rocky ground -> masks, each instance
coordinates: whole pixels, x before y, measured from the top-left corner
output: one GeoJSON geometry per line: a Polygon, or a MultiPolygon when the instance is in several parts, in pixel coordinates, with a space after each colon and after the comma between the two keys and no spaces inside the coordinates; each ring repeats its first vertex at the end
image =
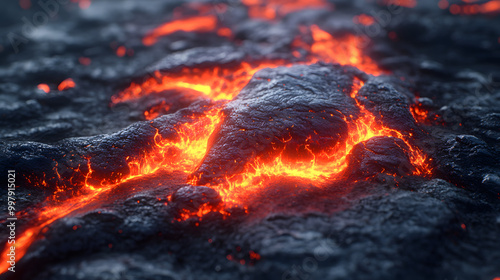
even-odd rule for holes
{"type": "MultiPolygon", "coordinates": [[[[197,209],[203,202],[219,208],[222,199],[213,188],[188,185],[184,174],[165,170],[124,183],[82,207],[76,202],[69,214],[48,224],[15,267],[17,272],[0,274],[5,279],[451,279],[493,279],[500,276],[500,64],[500,19],[494,15],[455,15],[438,7],[435,1],[418,1],[417,7],[394,10],[370,1],[332,1],[334,11],[307,9],[293,12],[274,22],[248,18],[246,7],[235,1],[226,2],[228,11],[217,16],[234,32],[233,42],[210,33],[178,32],[160,39],[153,46],[144,46],[141,39],[149,30],[170,19],[173,9],[183,1],[115,1],[94,0],[86,10],[71,2],[57,3],[58,11],[49,14],[36,3],[23,11],[16,0],[3,5],[0,44],[0,168],[3,175],[13,168],[18,175],[17,208],[26,214],[19,219],[18,234],[37,223],[37,212],[47,197],[57,193],[62,201],[80,192],[85,175],[74,170],[91,160],[92,181],[112,181],[128,171],[126,156],[137,157],[154,147],[156,132],[166,139],[179,137],[175,124],[188,123],[211,108],[223,108],[226,118],[210,140],[210,149],[193,175],[199,185],[220,181],[239,170],[253,157],[272,154],[275,147],[266,136],[294,137],[287,147],[296,153],[310,131],[318,131],[311,147],[316,153],[347,138],[347,124],[360,114],[360,103],[384,125],[401,132],[405,141],[422,149],[432,159],[430,176],[412,174],[408,145],[404,141],[390,137],[375,137],[356,147],[347,159],[348,167],[341,180],[330,180],[326,186],[292,179],[277,180],[253,196],[246,208],[234,207],[226,209],[230,216],[211,211],[201,219],[178,220],[183,209],[197,209]],[[176,104],[155,120],[145,121],[143,111],[154,102],[152,98],[110,106],[111,97],[155,70],[174,71],[180,67],[230,65],[250,60],[269,59],[296,60],[289,49],[301,26],[315,24],[332,34],[366,34],[372,43],[364,50],[387,75],[373,77],[353,67],[323,62],[260,70],[236,98],[227,103],[172,92],[163,99],[176,104]],[[415,120],[408,109],[415,104],[429,112],[426,121],[415,120]],[[354,23],[352,17],[361,14],[373,15],[376,22],[368,27],[354,23]],[[347,96],[355,78],[365,82],[355,99],[347,96]],[[77,86],[63,91],[56,90],[58,84],[71,77],[77,86]],[[321,112],[332,118],[311,120],[314,112],[321,112]],[[36,87],[43,82],[52,89],[47,93],[36,87]],[[42,23],[37,12],[47,13],[47,21],[42,23]],[[121,45],[127,50],[123,56],[116,54],[121,45]],[[58,192],[61,180],[67,183],[63,192],[58,192]],[[42,177],[46,184],[33,184],[42,177]],[[82,58],[91,59],[90,66],[82,58]]],[[[8,232],[1,231],[1,240],[7,240],[8,232]]],[[[2,202],[7,202],[7,192],[1,192],[2,202]]],[[[216,9],[221,3],[207,2],[216,9]]]]}

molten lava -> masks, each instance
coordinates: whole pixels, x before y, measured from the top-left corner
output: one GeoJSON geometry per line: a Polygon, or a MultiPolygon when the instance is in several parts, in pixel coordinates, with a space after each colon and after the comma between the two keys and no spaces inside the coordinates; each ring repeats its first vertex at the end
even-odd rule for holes
{"type": "Polygon", "coordinates": [[[39,89],[45,92],[45,93],[49,93],[50,92],[50,88],[47,84],[41,83],[43,84],[40,84],[36,87],[39,89]]]}
{"type": "Polygon", "coordinates": [[[197,16],[168,22],[158,27],[153,30],[143,38],[143,44],[147,46],[153,45],[157,41],[158,37],[160,37],[168,35],[178,31],[193,32],[210,32],[215,30],[217,23],[217,17],[214,15],[209,15],[205,16],[197,16]]]}
{"type": "MultiPolygon", "coordinates": [[[[490,14],[494,15],[500,13],[500,0],[492,0],[485,3],[473,3],[469,1],[462,1],[467,4],[461,5],[457,4],[453,4],[449,6],[449,10],[451,14],[469,15],[484,14],[490,14]]],[[[439,6],[444,9],[448,6],[446,5],[439,6]]]]}
{"type": "Polygon", "coordinates": [[[273,68],[283,65],[283,61],[277,62],[266,62],[251,64],[243,61],[238,67],[225,68],[216,66],[212,68],[184,68],[178,73],[161,74],[158,70],[154,73],[155,77],[151,77],[141,84],[132,83],[127,89],[112,97],[112,104],[133,100],[137,99],[145,95],[160,93],[167,90],[178,89],[191,89],[213,100],[229,100],[233,99],[257,71],[266,68],[273,68]]]}
{"type": "Polygon", "coordinates": [[[199,210],[194,211],[186,209],[182,209],[178,219],[176,220],[179,221],[184,221],[194,217],[200,221],[202,220],[203,216],[204,216],[209,213],[214,212],[218,212],[222,214],[224,218],[231,215],[229,212],[225,211],[224,207],[222,206],[213,206],[208,203],[204,203],[197,209],[199,210]]]}
{"type": "MultiPolygon", "coordinates": [[[[247,198],[251,197],[255,190],[263,187],[269,179],[280,177],[296,178],[306,180],[320,184],[325,183],[329,180],[337,179],[347,166],[346,158],[356,144],[363,142],[377,136],[386,136],[399,138],[406,143],[410,151],[410,158],[412,165],[416,168],[415,175],[429,175],[431,171],[426,160],[426,157],[421,150],[413,147],[403,135],[399,131],[384,126],[378,122],[373,114],[364,108],[360,103],[356,101],[357,105],[361,110],[362,116],[352,121],[347,121],[349,128],[349,135],[347,140],[343,146],[339,147],[333,147],[326,152],[316,154],[311,151],[305,143],[306,150],[310,151],[310,157],[306,160],[299,160],[291,161],[283,157],[282,154],[271,160],[267,161],[257,158],[252,162],[246,165],[244,172],[226,178],[226,183],[212,187],[216,189],[222,197],[224,202],[229,203],[241,204],[247,198]]],[[[364,84],[361,80],[355,79],[351,93],[351,98],[356,98],[359,90],[364,84]]],[[[196,179],[190,182],[196,184],[196,179]]]]}
{"type": "MultiPolygon", "coordinates": [[[[45,210],[38,213],[36,218],[37,224],[24,231],[15,243],[17,260],[22,258],[31,244],[38,239],[40,232],[54,221],[66,216],[96,201],[99,196],[110,191],[128,181],[151,174],[161,169],[171,171],[182,171],[188,174],[192,173],[203,157],[207,149],[208,139],[222,118],[219,107],[207,111],[204,116],[191,116],[192,121],[180,125],[176,128],[177,134],[177,140],[163,139],[158,131],[154,137],[155,148],[140,159],[129,159],[128,164],[130,173],[114,183],[110,184],[102,183],[98,185],[93,185],[87,182],[92,178],[92,170],[89,161],[88,166],[89,171],[85,175],[84,185],[80,193],[68,199],[60,201],[56,193],[36,208],[45,210]]],[[[0,271],[5,272],[9,265],[5,259],[10,247],[6,246],[1,257],[0,271]]],[[[227,214],[221,208],[221,214],[227,214]]],[[[203,209],[202,213],[207,213],[203,209]]]]}
{"type": "MultiPolygon", "coordinates": [[[[289,65],[293,63],[282,60],[273,60],[271,61],[249,62],[242,62],[237,66],[227,67],[217,66],[210,68],[184,68],[180,72],[163,74],[159,70],[154,73],[155,77],[151,77],[141,84],[133,83],[123,91],[111,98],[112,104],[128,101],[132,101],[146,95],[155,94],[174,89],[191,89],[213,100],[231,100],[238,94],[256,72],[262,69],[289,65]]],[[[294,46],[300,46],[310,53],[305,61],[294,63],[311,64],[318,62],[338,63],[342,65],[352,65],[369,74],[380,75],[384,73],[371,58],[363,54],[363,46],[367,44],[364,38],[353,35],[347,35],[341,38],[336,38],[314,25],[310,29],[314,41],[311,46],[299,40],[293,43],[294,46]]]]}
{"type": "Polygon", "coordinates": [[[341,38],[335,38],[327,32],[322,30],[318,26],[314,25],[311,28],[312,36],[314,41],[310,49],[312,55],[308,63],[315,63],[321,61],[331,63],[338,63],[342,65],[351,65],[356,67],[366,73],[377,76],[384,73],[370,57],[363,54],[363,47],[367,45],[367,38],[362,37],[349,34],[341,38]]]}
{"type": "MultiPolygon", "coordinates": [[[[228,7],[224,4],[220,4],[216,6],[197,3],[190,3],[178,8],[174,12],[173,16],[175,20],[168,22],[152,30],[144,37],[142,41],[145,46],[150,46],[156,43],[159,37],[163,37],[178,31],[193,32],[214,32],[220,36],[225,37],[231,37],[232,33],[231,29],[224,27],[217,28],[218,20],[215,13],[224,13],[228,7]],[[197,12],[197,16],[190,16],[188,10],[193,10],[197,12]]],[[[243,0],[242,2],[248,9],[249,18],[259,18],[271,20],[281,18],[290,13],[304,9],[328,9],[332,6],[325,0],[243,0]]]]}
{"type": "MultiPolygon", "coordinates": [[[[70,215],[79,209],[98,203],[101,195],[123,185],[123,183],[161,171],[170,172],[183,172],[187,180],[200,164],[206,154],[210,137],[224,118],[222,111],[224,102],[206,109],[202,115],[194,114],[188,117],[186,122],[175,125],[175,137],[163,137],[159,130],[151,140],[154,144],[152,148],[142,154],[126,158],[129,172],[117,180],[111,182],[104,180],[94,184],[90,158],[84,175],[85,179],[79,192],[68,199],[60,199],[57,192],[64,192],[68,189],[59,188],[54,195],[35,209],[45,209],[37,214],[36,223],[22,233],[16,243],[18,261],[25,254],[29,247],[39,236],[41,231],[57,219],[70,215]]],[[[301,61],[296,62],[281,60],[244,62],[232,67],[216,66],[212,68],[185,68],[175,73],[155,73],[156,78],[151,78],[141,84],[132,83],[127,89],[112,97],[111,101],[112,105],[126,101],[132,101],[144,96],[174,89],[181,91],[187,89],[196,91],[202,96],[214,100],[232,100],[249,81],[256,72],[264,68],[323,62],[354,66],[369,74],[380,75],[384,73],[369,57],[363,54],[363,47],[366,43],[363,38],[352,35],[337,38],[313,25],[310,29],[313,41],[311,45],[299,40],[295,42],[292,47],[300,47],[309,53],[301,61]]],[[[280,155],[268,160],[256,158],[246,166],[243,172],[229,176],[224,184],[211,186],[219,192],[226,205],[237,204],[244,204],[246,197],[263,186],[271,178],[291,177],[309,181],[319,185],[330,180],[339,179],[346,166],[346,159],[354,145],[376,136],[387,136],[401,138],[407,145],[411,155],[411,161],[416,170],[415,174],[422,175],[429,174],[430,170],[426,164],[425,155],[417,148],[412,146],[401,132],[384,126],[378,122],[373,114],[357,103],[361,113],[358,118],[348,121],[348,138],[341,146],[331,147],[320,153],[310,152],[310,157],[299,160],[291,160],[280,155]]],[[[189,32],[214,30],[217,23],[215,16],[201,16],[194,18],[177,20],[166,24],[156,29],[145,38],[145,44],[152,44],[158,37],[181,30],[189,32]]],[[[181,213],[180,221],[192,218],[200,219],[207,213],[218,212],[227,217],[226,209],[205,205],[194,211],[185,211],[181,213]]],[[[300,8],[304,3],[322,5],[324,1],[294,1],[287,4],[283,4],[276,10],[280,15],[300,8]]],[[[168,104],[160,103],[159,107],[153,107],[144,113],[147,119],[151,119],[159,115],[160,109],[167,109],[168,104]]],[[[356,98],[359,89],[363,86],[363,82],[355,79],[350,98],[356,98]]],[[[1,255],[0,268],[3,273],[7,268],[6,251],[1,255]]],[[[60,91],[74,86],[74,82],[66,79],[59,87],[60,91]]],[[[250,2],[264,5],[261,1],[245,1],[248,6],[250,2]]],[[[269,3],[285,3],[285,1],[273,1],[269,3]]],[[[191,178],[189,182],[196,183],[196,178],[191,178]]],[[[308,144],[306,140],[305,146],[307,151],[308,144]]]]}
{"type": "Polygon", "coordinates": [[[71,78],[68,78],[63,81],[58,85],[58,89],[59,91],[63,91],[72,88],[74,88],[76,84],[75,83],[71,78]]]}
{"type": "Polygon", "coordinates": [[[163,101],[161,103],[154,106],[150,108],[144,112],[144,116],[146,120],[151,120],[161,115],[162,112],[165,112],[169,110],[171,106],[165,103],[167,102],[163,101]]]}

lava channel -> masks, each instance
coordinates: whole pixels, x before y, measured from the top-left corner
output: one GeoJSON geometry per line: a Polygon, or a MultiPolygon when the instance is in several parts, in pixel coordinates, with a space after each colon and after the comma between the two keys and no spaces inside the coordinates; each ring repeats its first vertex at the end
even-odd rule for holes
{"type": "MultiPolygon", "coordinates": [[[[153,148],[138,159],[134,157],[126,158],[129,172],[116,180],[96,182],[90,162],[79,193],[68,199],[61,199],[50,197],[40,205],[34,206],[38,209],[45,209],[37,214],[35,224],[30,226],[19,236],[16,244],[17,260],[21,259],[32,243],[41,237],[41,232],[55,220],[62,218],[87,205],[98,202],[101,195],[121,186],[126,182],[147,176],[162,171],[179,171],[186,174],[186,183],[200,185],[200,177],[194,175],[210,148],[210,138],[224,121],[224,104],[234,99],[247,84],[255,73],[266,68],[289,67],[295,65],[310,65],[320,62],[354,66],[368,74],[380,75],[385,73],[369,57],[364,55],[360,45],[364,39],[350,34],[338,39],[316,26],[311,26],[312,44],[297,41],[308,54],[299,61],[274,60],[266,61],[242,62],[238,65],[227,68],[223,66],[217,66],[211,69],[205,68],[186,68],[179,72],[166,74],[157,72],[154,77],[141,84],[134,83],[111,99],[112,106],[121,102],[131,102],[145,95],[153,95],[169,89],[196,91],[203,97],[216,101],[225,100],[210,108],[206,108],[205,112],[177,125],[175,139],[165,139],[157,132],[151,141],[153,148]]],[[[278,150],[271,159],[255,158],[244,166],[243,172],[236,174],[228,174],[222,183],[206,182],[207,185],[217,190],[227,206],[245,204],[244,192],[248,195],[262,187],[267,179],[273,177],[296,177],[315,182],[336,178],[346,167],[346,158],[355,145],[377,136],[387,136],[401,139],[410,149],[411,161],[415,169],[414,173],[420,175],[429,173],[424,154],[410,143],[409,139],[398,130],[384,126],[378,122],[376,116],[356,101],[359,118],[344,117],[347,124],[347,137],[339,147],[331,147],[318,153],[304,149],[310,155],[299,161],[290,161],[278,150]]],[[[223,215],[228,213],[223,209],[204,208],[195,213],[185,213],[181,220],[188,219],[191,214],[199,217],[209,212],[218,211],[223,215]]],[[[364,82],[354,78],[350,96],[354,101],[364,82]]],[[[151,33],[150,43],[158,36],[168,33],[177,28],[167,26],[151,33]]],[[[8,266],[5,257],[9,248],[5,247],[1,259],[0,271],[5,272],[8,266]]],[[[186,25],[187,31],[200,30],[199,26],[186,25]]],[[[209,16],[207,27],[213,28],[213,21],[209,16]]]]}

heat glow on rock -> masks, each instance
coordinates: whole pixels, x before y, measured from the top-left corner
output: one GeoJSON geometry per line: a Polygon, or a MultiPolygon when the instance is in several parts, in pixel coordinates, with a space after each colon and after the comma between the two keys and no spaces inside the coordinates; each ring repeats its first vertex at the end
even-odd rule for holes
{"type": "MultiPolygon", "coordinates": [[[[169,90],[189,90],[214,101],[221,101],[220,105],[205,109],[202,115],[192,115],[187,122],[177,124],[174,129],[176,133],[175,138],[164,138],[158,131],[151,141],[155,144],[139,158],[135,157],[126,158],[129,172],[113,182],[103,181],[95,183],[90,159],[84,175],[83,187],[70,198],[61,199],[55,194],[47,199],[40,207],[41,211],[37,213],[36,223],[20,234],[16,243],[18,261],[26,253],[30,245],[40,237],[40,233],[53,222],[70,214],[76,210],[98,201],[100,196],[118,187],[122,184],[161,171],[185,173],[187,183],[198,185],[198,178],[190,176],[202,162],[209,148],[210,138],[224,120],[223,105],[236,97],[258,71],[267,68],[285,67],[299,64],[309,65],[321,62],[353,66],[364,72],[375,76],[386,74],[372,59],[363,53],[363,47],[366,43],[366,39],[355,35],[346,35],[337,38],[313,24],[308,30],[313,42],[309,44],[299,39],[294,42],[292,47],[304,49],[307,54],[296,61],[276,60],[244,61],[235,66],[220,65],[209,68],[185,68],[174,73],[155,72],[154,76],[141,83],[132,83],[128,88],[110,98],[112,106],[122,102],[132,102],[144,96],[157,94],[169,90]]],[[[360,115],[352,120],[344,119],[348,126],[348,135],[346,140],[340,145],[326,149],[318,154],[308,149],[308,143],[303,143],[309,155],[299,160],[292,161],[281,154],[271,159],[257,157],[245,166],[243,171],[226,177],[224,183],[207,184],[219,193],[226,207],[237,205],[245,206],[245,199],[264,186],[270,178],[297,178],[310,181],[320,185],[332,180],[339,179],[347,166],[346,159],[355,145],[377,136],[385,136],[399,138],[407,145],[415,175],[425,176],[431,174],[425,155],[419,148],[413,146],[407,137],[397,130],[382,125],[370,111],[356,100],[360,115]]],[[[145,37],[143,43],[148,46],[154,44],[159,37],[169,35],[176,31],[195,32],[217,32],[219,26],[215,15],[207,15],[175,20],[153,30],[145,37]]],[[[324,7],[324,1],[269,1],[247,0],[243,2],[249,6],[250,16],[271,19],[307,7],[324,7]]],[[[224,208],[205,205],[196,211],[186,211],[181,214],[180,220],[186,220],[191,217],[202,218],[206,213],[219,212],[224,215],[230,215],[224,208]]],[[[348,95],[355,100],[364,84],[360,79],[355,79],[348,95]]],[[[145,118],[149,120],[159,116],[158,107],[144,112],[145,118]]],[[[8,248],[2,252],[0,263],[0,271],[5,272],[8,266],[5,258],[8,248]]],[[[59,91],[76,86],[72,80],[66,80],[60,86],[59,91]]],[[[63,186],[60,191],[66,191],[63,186]]]]}

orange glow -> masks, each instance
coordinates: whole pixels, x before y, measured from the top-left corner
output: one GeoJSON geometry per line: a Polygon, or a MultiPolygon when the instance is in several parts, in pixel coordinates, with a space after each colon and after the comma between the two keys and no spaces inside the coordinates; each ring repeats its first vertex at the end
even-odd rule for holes
{"type": "Polygon", "coordinates": [[[270,20],[283,17],[288,14],[299,10],[312,8],[317,9],[323,8],[327,8],[330,6],[326,0],[242,0],[243,4],[247,6],[249,15],[252,18],[260,18],[270,20]]]}
{"type": "Polygon", "coordinates": [[[482,13],[496,13],[500,12],[500,1],[498,0],[494,1],[492,1],[479,5],[479,11],[482,13]]]}
{"type": "Polygon", "coordinates": [[[214,31],[216,27],[217,23],[217,17],[214,15],[209,15],[205,16],[197,16],[168,22],[156,28],[148,34],[143,38],[143,45],[150,46],[157,42],[158,37],[165,36],[173,33],[178,31],[193,32],[207,32],[214,31]]]}
{"type": "MultiPolygon", "coordinates": [[[[354,146],[359,143],[370,139],[377,136],[386,136],[399,138],[405,142],[410,152],[410,159],[412,164],[416,169],[414,175],[427,175],[431,173],[425,155],[418,148],[413,148],[404,135],[398,131],[384,126],[377,121],[374,115],[363,107],[357,100],[356,102],[361,110],[362,116],[354,120],[345,119],[348,124],[349,132],[347,141],[339,147],[331,147],[318,154],[314,154],[311,150],[309,159],[291,161],[283,157],[281,154],[272,160],[264,160],[257,158],[252,162],[246,165],[243,172],[226,178],[226,182],[220,185],[214,186],[210,186],[217,190],[226,204],[244,204],[245,199],[251,196],[253,192],[263,187],[269,179],[282,177],[293,178],[297,178],[314,182],[321,185],[329,180],[336,179],[340,176],[347,166],[346,158],[354,146]]],[[[351,98],[356,98],[358,91],[363,85],[362,81],[355,79],[353,88],[351,94],[351,98]]],[[[308,144],[304,143],[307,150],[308,144]]]]}
{"type": "Polygon", "coordinates": [[[431,124],[438,124],[440,123],[436,121],[439,117],[439,115],[435,114],[430,114],[428,110],[423,107],[421,103],[415,103],[417,104],[412,104],[410,107],[410,113],[411,111],[413,117],[418,123],[426,125],[431,124]]]}
{"type": "Polygon", "coordinates": [[[46,84],[42,84],[44,83],[40,84],[36,87],[39,89],[45,92],[45,93],[49,93],[50,91],[50,87],[46,84]]]}
{"type": "Polygon", "coordinates": [[[362,25],[367,26],[374,24],[375,21],[373,17],[365,14],[360,14],[362,15],[355,16],[353,19],[354,23],[358,23],[362,25]]]}
{"type": "Polygon", "coordinates": [[[376,76],[384,73],[371,58],[363,54],[362,47],[367,44],[366,38],[349,34],[339,39],[335,38],[328,33],[322,30],[314,24],[311,29],[314,42],[311,47],[312,57],[309,62],[311,63],[315,63],[319,61],[331,63],[338,63],[342,65],[352,65],[365,72],[376,76]]]}
{"type": "Polygon", "coordinates": [[[79,63],[83,65],[87,66],[91,64],[91,59],[86,57],[80,57],[79,59],[79,63]]]}
{"type": "MultiPolygon", "coordinates": [[[[43,226],[39,226],[35,228],[31,228],[25,231],[21,234],[16,237],[16,243],[13,245],[16,249],[16,261],[20,260],[24,255],[29,247],[35,239],[37,234],[44,225],[43,226]]],[[[7,263],[8,259],[7,255],[10,251],[11,245],[6,242],[6,244],[1,256],[0,257],[1,262],[0,263],[0,273],[5,273],[11,264],[7,263]]],[[[50,221],[50,223],[52,222],[54,221],[50,221]]]]}
{"type": "Polygon", "coordinates": [[[218,29],[217,34],[222,37],[232,37],[232,33],[231,29],[230,29],[226,27],[223,27],[218,29]]]}
{"type": "Polygon", "coordinates": [[[450,6],[450,10],[449,8],[451,14],[456,14],[460,13],[460,6],[456,5],[458,4],[454,4],[450,6]]]}
{"type": "Polygon", "coordinates": [[[146,155],[141,160],[133,160],[129,162],[130,176],[140,176],[153,173],[160,169],[171,171],[182,171],[187,174],[194,172],[196,166],[200,163],[206,152],[208,143],[208,139],[217,126],[222,121],[222,117],[219,107],[208,111],[205,116],[193,118],[193,122],[184,124],[177,128],[178,140],[174,141],[164,139],[157,133],[154,138],[156,146],[154,151],[146,155]]]}
{"type": "Polygon", "coordinates": [[[182,209],[182,211],[180,214],[180,218],[177,219],[177,221],[184,221],[190,218],[196,217],[200,222],[204,216],[209,213],[214,212],[218,212],[222,214],[224,218],[225,218],[231,215],[229,212],[226,212],[223,205],[215,206],[209,205],[208,203],[204,203],[199,207],[197,211],[191,211],[187,209],[182,209]]]}
{"type": "Polygon", "coordinates": [[[119,57],[121,57],[125,56],[126,52],[126,48],[123,46],[119,46],[121,47],[118,47],[116,51],[116,55],[119,57]]]}
{"type": "MultiPolygon", "coordinates": [[[[224,102],[220,102],[216,105],[205,109],[204,113],[195,113],[185,117],[186,121],[172,127],[176,132],[174,136],[164,137],[158,129],[151,140],[153,146],[140,155],[125,158],[128,165],[128,173],[113,181],[104,179],[96,184],[89,159],[81,190],[68,199],[58,199],[59,192],[65,192],[64,188],[59,188],[56,193],[35,209],[43,209],[37,213],[37,223],[20,234],[16,243],[16,256],[19,261],[26,252],[28,248],[51,223],[80,209],[98,202],[100,196],[118,187],[123,183],[161,171],[168,172],[176,171],[184,173],[187,179],[201,163],[208,149],[209,138],[224,119],[223,108],[224,102]]],[[[406,143],[416,175],[426,175],[431,173],[426,157],[419,149],[409,144],[407,137],[398,131],[384,126],[377,121],[374,115],[356,101],[361,113],[357,119],[344,118],[349,127],[347,141],[334,147],[326,147],[321,153],[314,153],[308,149],[309,145],[307,141],[303,144],[310,152],[309,156],[299,160],[291,160],[281,154],[271,159],[256,158],[244,167],[244,172],[227,176],[225,184],[211,186],[219,192],[226,204],[221,206],[213,206],[205,204],[195,211],[184,210],[180,215],[179,222],[192,217],[199,220],[209,212],[219,212],[225,217],[231,215],[225,209],[232,204],[243,205],[248,195],[265,185],[268,179],[287,177],[310,181],[320,185],[330,180],[340,179],[347,165],[346,158],[355,145],[376,136],[398,137],[406,143]]],[[[363,54],[364,38],[352,35],[336,38],[314,25],[310,28],[313,41],[311,45],[297,39],[291,47],[304,49],[307,53],[302,61],[293,63],[283,60],[251,62],[242,62],[238,65],[229,67],[217,66],[210,68],[185,68],[175,73],[165,73],[155,72],[155,76],[140,84],[133,83],[126,89],[111,98],[111,104],[138,99],[143,96],[174,89],[194,91],[211,100],[232,100],[246,85],[255,73],[261,69],[298,64],[310,64],[318,62],[337,63],[344,65],[352,65],[369,74],[380,75],[384,73],[371,58],[363,54]]],[[[218,21],[215,16],[201,16],[168,23],[156,29],[144,39],[151,44],[160,36],[181,30],[190,32],[195,31],[213,31],[218,21]]],[[[168,111],[168,104],[163,102],[144,113],[145,118],[152,119],[159,115],[162,110],[168,111]]],[[[362,81],[355,79],[350,95],[354,99],[363,85],[362,81]]],[[[75,84],[70,78],[60,83],[58,90],[73,88],[75,84]]],[[[0,258],[0,268],[3,273],[7,269],[4,252],[0,258]]],[[[294,5],[286,8],[280,7],[279,12],[293,10],[294,5]]],[[[251,259],[257,259],[261,256],[255,253],[251,259]]],[[[189,183],[195,183],[196,178],[190,178],[189,183]]],[[[291,3],[305,3],[301,1],[292,1],[291,3]]],[[[307,3],[320,3],[313,1],[307,1],[307,3]]],[[[261,0],[252,0],[257,4],[261,0]]]]}
{"type": "MultiPolygon", "coordinates": [[[[210,68],[185,68],[177,73],[162,74],[158,71],[154,72],[155,77],[149,78],[141,84],[133,83],[123,91],[111,97],[111,103],[115,104],[126,101],[134,100],[146,95],[155,94],[168,90],[179,89],[188,89],[196,91],[213,100],[232,100],[249,81],[256,72],[265,68],[274,68],[292,64],[282,60],[255,62],[254,63],[244,62],[235,67],[227,68],[217,66],[210,68]]],[[[371,58],[363,54],[362,46],[364,38],[353,35],[348,35],[338,39],[314,25],[310,27],[314,41],[311,47],[298,39],[293,44],[307,49],[310,53],[307,61],[295,63],[312,64],[320,61],[345,65],[352,65],[369,74],[379,75],[384,73],[371,58]]]]}
{"type": "Polygon", "coordinates": [[[438,3],[438,5],[440,9],[444,9],[448,8],[449,4],[450,3],[446,0],[440,0],[438,3]]]}
{"type": "Polygon", "coordinates": [[[249,253],[250,259],[255,260],[260,260],[261,256],[257,253],[253,251],[249,251],[249,253]]]}
{"type": "Polygon", "coordinates": [[[58,90],[61,91],[63,91],[68,89],[76,87],[74,81],[70,78],[63,80],[58,86],[58,90]]]}
{"type": "Polygon", "coordinates": [[[144,112],[144,116],[146,120],[150,120],[160,116],[161,112],[164,111],[168,111],[170,108],[170,106],[165,103],[167,102],[163,101],[161,103],[152,107],[144,112]]]}
{"type": "MultiPolygon", "coordinates": [[[[88,181],[92,176],[92,171],[88,162],[89,171],[85,176],[85,180],[82,192],[64,201],[60,201],[55,194],[36,209],[44,209],[37,213],[37,225],[31,227],[20,234],[16,242],[16,259],[20,260],[24,255],[31,244],[36,241],[40,232],[54,221],[66,216],[79,209],[93,202],[101,195],[117,187],[121,184],[139,177],[151,174],[161,169],[171,171],[183,171],[187,174],[191,173],[199,163],[207,150],[208,138],[222,119],[219,107],[208,111],[202,116],[191,116],[192,122],[181,124],[175,128],[177,132],[177,139],[173,140],[165,139],[157,132],[154,138],[155,146],[153,150],[141,159],[127,159],[130,171],[128,175],[122,177],[119,181],[111,183],[102,182],[98,185],[91,185],[88,181]]],[[[9,266],[5,259],[10,246],[6,246],[0,258],[0,272],[5,272],[9,266]]],[[[215,209],[208,210],[203,208],[200,213],[215,211],[215,209]]],[[[221,213],[226,216],[226,212],[220,209],[221,213]]]]}
{"type": "Polygon", "coordinates": [[[500,13],[500,0],[494,0],[481,4],[470,4],[476,1],[462,1],[469,4],[462,5],[455,4],[451,5],[449,9],[450,13],[455,15],[458,14],[464,15],[487,14],[496,14],[500,13]]]}
{"type": "Polygon", "coordinates": [[[141,84],[132,83],[127,89],[112,97],[112,104],[118,103],[139,98],[144,95],[162,92],[166,90],[179,89],[188,89],[196,91],[205,96],[215,100],[229,100],[233,99],[257,71],[268,67],[273,68],[283,65],[284,62],[280,61],[275,63],[269,62],[256,63],[252,65],[246,62],[242,62],[239,66],[230,69],[216,66],[212,68],[195,68],[193,69],[185,68],[179,73],[172,73],[164,75],[157,71],[153,74],[157,77],[152,77],[141,84]]]}
{"type": "Polygon", "coordinates": [[[422,123],[426,123],[428,120],[428,114],[429,112],[423,108],[422,108],[421,104],[415,104],[413,105],[412,105],[410,110],[413,116],[416,121],[422,123]]]}
{"type": "Polygon", "coordinates": [[[89,0],[79,0],[79,4],[78,2],[80,9],[86,9],[90,7],[91,3],[91,1],[89,0]]]}

